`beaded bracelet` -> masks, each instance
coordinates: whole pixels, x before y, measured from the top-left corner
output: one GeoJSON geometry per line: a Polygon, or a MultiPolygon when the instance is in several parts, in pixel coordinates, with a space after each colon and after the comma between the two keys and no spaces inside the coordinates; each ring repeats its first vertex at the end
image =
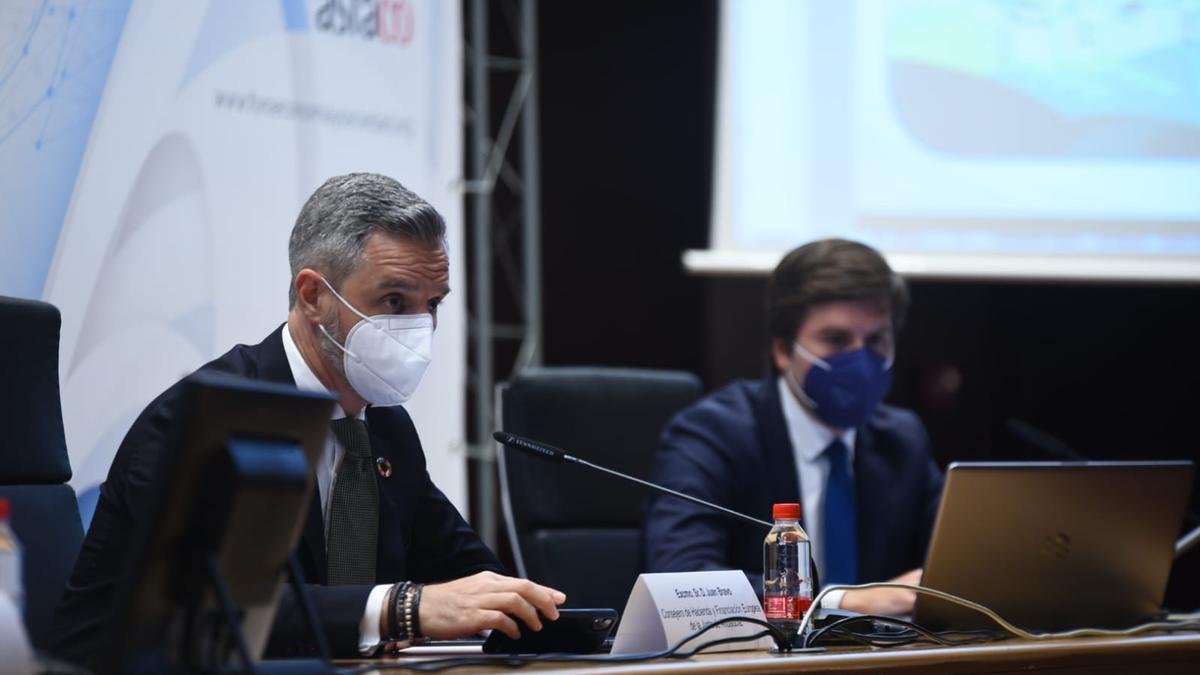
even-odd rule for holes
{"type": "Polygon", "coordinates": [[[414,584],[413,617],[413,623],[410,635],[414,640],[420,639],[424,636],[421,631],[419,609],[424,584],[414,584]]]}
{"type": "Polygon", "coordinates": [[[412,610],[413,606],[413,588],[410,583],[405,589],[405,593],[403,605],[404,619],[404,626],[403,628],[405,635],[404,639],[410,640],[414,637],[413,630],[412,610]]]}
{"type": "Polygon", "coordinates": [[[389,598],[391,609],[389,625],[389,636],[391,640],[396,641],[408,640],[407,623],[403,623],[403,606],[406,601],[412,582],[405,581],[394,584],[389,598]]]}

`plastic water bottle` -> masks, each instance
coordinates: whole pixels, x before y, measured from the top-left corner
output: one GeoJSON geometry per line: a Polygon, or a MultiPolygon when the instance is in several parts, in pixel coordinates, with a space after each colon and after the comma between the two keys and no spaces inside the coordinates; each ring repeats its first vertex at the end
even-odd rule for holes
{"type": "Polygon", "coordinates": [[[794,503],[774,504],[773,513],[774,525],[764,541],[764,568],[763,585],[764,605],[767,621],[790,635],[795,635],[804,616],[812,605],[812,586],[810,560],[810,543],[799,525],[801,506],[794,503]]]}
{"type": "Polygon", "coordinates": [[[0,591],[9,595],[15,605],[21,610],[24,606],[24,587],[22,581],[22,553],[20,545],[10,525],[11,506],[8,499],[0,497],[0,591]]]}

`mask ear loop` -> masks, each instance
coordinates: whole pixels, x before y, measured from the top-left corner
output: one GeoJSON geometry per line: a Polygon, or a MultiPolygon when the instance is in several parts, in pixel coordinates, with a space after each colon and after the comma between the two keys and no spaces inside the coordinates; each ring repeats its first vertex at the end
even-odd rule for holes
{"type": "Polygon", "coordinates": [[[332,285],[322,276],[321,278],[323,282],[334,296],[340,300],[345,306],[362,319],[371,323],[374,324],[371,318],[358,310],[352,305],[332,287],[332,285]]]}
{"type": "MultiPolygon", "coordinates": [[[[791,367],[786,369],[786,377],[802,402],[814,410],[819,407],[817,403],[808,396],[798,381],[791,367]]],[[[802,347],[798,342],[794,342],[794,348],[797,353],[814,365],[828,371],[832,368],[828,363],[812,354],[802,347]]]]}
{"type": "Polygon", "coordinates": [[[339,343],[326,329],[322,324],[318,324],[319,330],[324,334],[327,339],[346,355],[353,359],[358,363],[362,362],[360,358],[346,347],[339,343]]]}
{"type": "Polygon", "coordinates": [[[785,372],[785,377],[791,386],[792,390],[803,403],[813,409],[818,407],[817,403],[807,396],[803,389],[799,384],[790,366],[785,372]]]}
{"type": "MultiPolygon", "coordinates": [[[[359,317],[377,329],[384,333],[387,337],[418,357],[428,361],[432,359],[415,351],[409,346],[398,340],[387,330],[382,328],[373,318],[366,315],[359,311],[334,289],[330,283],[322,276],[322,280],[329,289],[332,294],[336,297],[349,309],[359,317]]],[[[325,332],[326,336],[345,353],[361,363],[360,359],[346,348],[339,344],[325,331],[323,326],[321,326],[322,331],[325,332]]],[[[412,327],[415,328],[422,328],[422,326],[412,327]]]]}
{"type": "Polygon", "coordinates": [[[804,348],[798,341],[794,341],[794,350],[811,363],[821,368],[826,371],[831,371],[832,367],[829,363],[813,354],[804,348]]]}
{"type": "MultiPolygon", "coordinates": [[[[320,278],[333,295],[349,309],[358,316],[374,326],[374,322],[370,318],[364,315],[343,298],[332,286],[324,276],[320,278]]],[[[341,344],[327,331],[323,324],[318,324],[319,330],[324,334],[327,339],[346,355],[353,359],[358,363],[362,363],[362,359],[348,349],[348,347],[341,344]]]]}
{"type": "MultiPolygon", "coordinates": [[[[799,342],[794,342],[794,347],[796,352],[801,354],[805,359],[824,370],[829,371],[833,368],[824,360],[816,356],[801,346],[799,342]]],[[[884,360],[883,371],[891,370],[894,364],[895,358],[894,354],[884,360]]]]}

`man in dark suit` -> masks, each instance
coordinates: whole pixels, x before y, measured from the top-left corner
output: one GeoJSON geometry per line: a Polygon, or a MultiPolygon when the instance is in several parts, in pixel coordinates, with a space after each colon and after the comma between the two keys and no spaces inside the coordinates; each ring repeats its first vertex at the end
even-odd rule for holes
{"type": "MultiPolygon", "coordinates": [[[[880,403],[889,388],[896,336],[908,305],[906,286],[877,252],[861,243],[826,239],[794,249],[781,261],[771,277],[767,298],[768,327],[774,374],[761,380],[735,382],[677,415],[665,429],[654,461],[653,480],[672,488],[758,517],[769,517],[774,503],[799,503],[823,584],[896,580],[917,584],[940,495],[943,476],[933,460],[926,431],[914,413],[880,403]]],[[[764,533],[680,500],[656,495],[649,501],[644,530],[645,565],[649,572],[738,568],[744,570],[761,593],[764,533]]],[[[830,594],[824,605],[869,613],[905,614],[912,610],[915,594],[897,589],[864,589],[830,594]]]]}
{"type": "MultiPolygon", "coordinates": [[[[331,178],[310,197],[297,219],[288,247],[293,280],[287,322],[255,346],[239,345],[201,368],[333,393],[338,399],[324,453],[315,468],[317,487],[299,548],[302,567],[335,656],[348,657],[371,654],[387,643],[405,644],[420,638],[455,638],[490,628],[518,636],[514,615],[540,630],[539,612],[552,621],[565,597],[556,590],[499,574],[502,566],[428,476],[423,452],[411,419],[400,405],[412,394],[429,362],[438,305],[449,291],[444,220],[430,205],[392,179],[370,173],[331,178]],[[415,621],[394,613],[407,599],[414,606],[415,621]]],[[[146,508],[173,422],[182,415],[178,383],[149,405],[127,433],[112,464],[84,545],[55,617],[56,654],[86,663],[101,655],[104,625],[123,571],[124,556],[146,521],[146,508]]],[[[289,593],[284,595],[267,645],[268,655],[306,655],[315,651],[306,626],[289,593]]]]}

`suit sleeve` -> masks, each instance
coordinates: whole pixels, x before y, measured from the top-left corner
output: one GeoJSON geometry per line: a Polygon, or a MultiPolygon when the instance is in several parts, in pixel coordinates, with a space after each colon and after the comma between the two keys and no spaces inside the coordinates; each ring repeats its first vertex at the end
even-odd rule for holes
{"type": "Polygon", "coordinates": [[[112,617],[123,606],[116,590],[124,579],[128,552],[138,545],[138,533],[150,527],[168,434],[175,418],[175,405],[180,395],[179,389],[174,388],[164,393],[143,411],[120,445],[106,480],[100,487],[100,495],[94,516],[54,617],[52,627],[52,650],[56,656],[80,663],[90,664],[103,657],[112,617]]]}
{"type": "MultiPolygon", "coordinates": [[[[729,556],[730,538],[729,523],[725,517],[681,499],[656,493],[649,500],[643,526],[643,549],[645,569],[649,572],[675,572],[729,569],[733,564],[729,556]]],[[[662,435],[652,468],[652,480],[672,489],[721,505],[734,504],[733,486],[737,484],[737,473],[714,430],[693,410],[684,413],[671,422],[662,435]]]]}
{"type": "MultiPolygon", "coordinates": [[[[326,586],[307,583],[306,588],[321,626],[325,634],[334,658],[362,658],[359,648],[359,626],[373,585],[352,585],[326,586]]],[[[318,652],[312,631],[289,583],[281,596],[264,655],[271,658],[292,658],[316,656],[318,652]]]]}

